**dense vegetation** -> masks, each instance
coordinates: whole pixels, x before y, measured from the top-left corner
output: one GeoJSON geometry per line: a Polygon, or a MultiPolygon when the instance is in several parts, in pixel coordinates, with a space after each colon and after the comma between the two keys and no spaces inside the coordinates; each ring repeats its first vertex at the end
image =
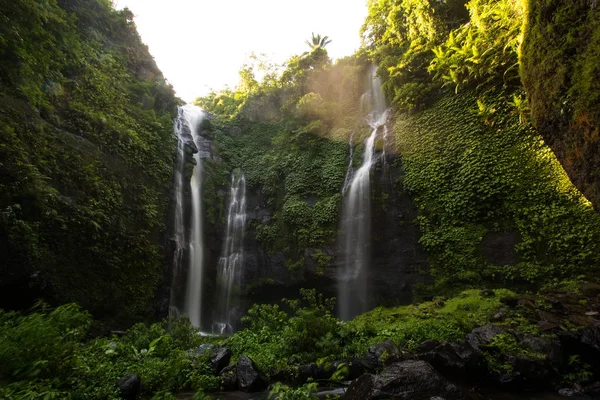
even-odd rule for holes
{"type": "MultiPolygon", "coordinates": [[[[222,162],[207,162],[208,173],[204,201],[209,216],[214,222],[225,216],[215,206],[224,203],[217,198],[218,186],[225,186],[228,172],[239,167],[244,172],[249,189],[260,194],[261,200],[275,212],[269,223],[256,225],[257,238],[265,250],[283,252],[286,257],[286,267],[293,271],[301,270],[304,265],[304,249],[316,249],[335,240],[341,200],[340,189],[343,185],[348,163],[348,139],[355,133],[355,142],[360,143],[368,131],[360,116],[360,95],[363,91],[367,64],[358,57],[343,59],[332,65],[324,48],[316,46],[309,53],[290,59],[278,76],[274,67],[256,58],[240,72],[241,82],[236,91],[225,91],[197,99],[197,104],[221,117],[203,125],[204,129],[213,140],[222,162]],[[253,76],[259,72],[265,76],[260,84],[253,76]]],[[[320,259],[323,268],[332,260],[325,256],[320,259]]]]}
{"type": "Polygon", "coordinates": [[[171,123],[178,102],[136,31],[132,13],[127,10],[115,11],[108,0],[22,0],[2,2],[0,9],[0,102],[2,106],[0,113],[0,263],[0,297],[2,306],[18,308],[30,306],[35,297],[42,296],[58,304],[73,300],[99,317],[128,323],[148,316],[157,285],[162,276],[162,255],[160,235],[166,221],[167,203],[165,195],[172,178],[172,158],[175,146],[171,123]]]}
{"type": "MultiPolygon", "coordinates": [[[[272,382],[300,383],[298,366],[314,364],[338,381],[349,377],[352,361],[365,354],[370,346],[390,339],[404,352],[414,352],[427,339],[457,343],[476,327],[495,321],[508,331],[494,336],[482,351],[484,369],[493,375],[511,374],[515,357],[546,361],[546,354],[520,346],[524,337],[558,341],[557,334],[567,335],[598,318],[600,286],[580,290],[582,281],[596,281],[600,262],[600,220],[591,203],[575,188],[556,157],[542,139],[544,115],[569,106],[566,118],[586,127],[590,144],[597,138],[596,112],[588,111],[596,104],[596,7],[561,5],[555,12],[568,35],[554,55],[540,54],[543,38],[563,35],[543,24],[551,0],[370,0],[362,33],[364,45],[356,55],[332,63],[325,48],[329,38],[313,34],[307,51],[278,67],[257,56],[241,69],[239,86],[197,99],[196,103],[213,115],[202,123],[203,134],[212,140],[216,156],[204,163],[204,208],[209,224],[220,224],[225,217],[224,193],[231,170],[243,169],[250,192],[273,213],[250,227],[263,250],[284,254],[286,269],[303,274],[308,253],[318,264],[317,275],[332,267],[334,259],[321,250],[335,242],[345,175],[349,163],[359,164],[367,128],[363,120],[360,99],[369,67],[376,64],[392,109],[394,168],[402,169],[397,183],[413,196],[419,210],[420,242],[429,254],[431,284],[415,287],[422,304],[376,309],[344,323],[333,316],[335,301],[305,289],[299,298],[252,306],[243,320],[244,329],[227,338],[201,336],[185,317],[149,324],[139,323],[120,335],[100,336],[93,319],[101,319],[104,327],[151,320],[151,304],[163,274],[161,240],[167,218],[167,192],[172,176],[174,141],[172,123],[178,101],[138,36],[129,10],[115,11],[108,0],[20,0],[2,3],[0,31],[0,136],[0,307],[26,309],[40,295],[54,304],[39,303],[28,312],[0,311],[0,398],[118,399],[117,379],[132,373],[141,375],[141,398],[167,399],[182,391],[196,391],[196,399],[219,388],[222,380],[212,366],[206,344],[225,346],[233,352],[232,363],[248,355],[272,382]],[[485,251],[489,238],[505,238],[503,249],[510,257],[493,258],[485,251]],[[588,36],[595,40],[569,63],[553,68],[551,62],[566,58],[588,36]],[[577,14],[592,22],[580,36],[577,14]],[[519,75],[521,70],[531,103],[530,107],[519,75]],[[577,71],[573,80],[566,79],[568,68],[577,71]]],[[[580,354],[569,354],[568,362],[560,364],[561,384],[584,384],[594,375],[580,354]]],[[[312,383],[295,390],[278,384],[273,392],[281,398],[312,398],[317,385],[312,383]]],[[[374,201],[391,195],[372,191],[374,201]]]]}

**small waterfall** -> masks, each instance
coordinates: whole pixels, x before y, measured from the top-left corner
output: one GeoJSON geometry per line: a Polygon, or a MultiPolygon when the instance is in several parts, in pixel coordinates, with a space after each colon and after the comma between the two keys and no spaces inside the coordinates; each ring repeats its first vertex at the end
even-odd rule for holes
{"type": "MultiPolygon", "coordinates": [[[[198,152],[194,154],[195,165],[190,183],[191,189],[191,214],[189,227],[189,240],[186,240],[187,232],[184,213],[186,200],[184,196],[185,192],[184,177],[185,177],[186,145],[196,151],[199,146],[199,134],[198,127],[205,113],[200,109],[191,105],[186,105],[178,109],[178,117],[175,123],[175,133],[179,139],[175,183],[176,199],[174,225],[174,237],[176,244],[173,263],[174,283],[183,272],[181,267],[184,262],[184,251],[189,248],[188,266],[187,270],[185,295],[181,311],[187,315],[194,326],[200,327],[201,323],[203,263],[204,259],[201,199],[202,177],[202,160],[198,152]]],[[[172,313],[179,313],[176,299],[177,293],[172,289],[171,298],[171,305],[172,313]]]]}
{"type": "Polygon", "coordinates": [[[379,131],[384,130],[388,113],[379,78],[375,74],[376,68],[370,71],[369,89],[361,98],[361,106],[366,115],[366,121],[372,129],[370,136],[365,140],[363,159],[360,168],[352,174],[350,162],[347,177],[351,176],[350,183],[344,186],[341,227],[341,239],[340,243],[343,256],[343,263],[338,275],[338,315],[344,321],[368,310],[367,291],[367,269],[370,258],[371,223],[370,218],[370,170],[374,161],[375,143],[379,131]]]}
{"type": "Polygon", "coordinates": [[[246,215],[246,197],[245,178],[243,174],[240,170],[234,170],[232,174],[229,206],[228,210],[226,235],[222,254],[217,267],[217,314],[216,321],[213,326],[213,332],[219,334],[232,333],[234,329],[231,315],[233,303],[232,300],[234,292],[239,288],[240,275],[243,262],[243,244],[246,215]]]}

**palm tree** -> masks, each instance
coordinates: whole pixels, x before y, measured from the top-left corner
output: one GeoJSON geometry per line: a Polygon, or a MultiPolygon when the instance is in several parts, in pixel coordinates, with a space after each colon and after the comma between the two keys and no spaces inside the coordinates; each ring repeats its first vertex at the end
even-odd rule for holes
{"type": "Polygon", "coordinates": [[[313,32],[312,35],[311,41],[307,40],[304,42],[311,48],[311,52],[317,49],[325,49],[323,48],[332,41],[326,36],[322,36],[319,34],[315,35],[313,32]]]}

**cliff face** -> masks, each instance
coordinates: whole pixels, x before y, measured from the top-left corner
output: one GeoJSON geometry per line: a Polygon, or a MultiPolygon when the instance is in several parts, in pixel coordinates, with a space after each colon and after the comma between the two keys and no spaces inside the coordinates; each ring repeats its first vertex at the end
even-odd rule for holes
{"type": "Polygon", "coordinates": [[[0,67],[0,142],[0,308],[27,308],[39,297],[56,304],[74,301],[111,324],[124,325],[146,317],[160,279],[164,223],[167,217],[167,195],[172,177],[172,167],[175,148],[172,126],[177,100],[136,31],[130,10],[115,11],[107,0],[4,2],[0,14],[0,56],[3,60],[0,67]]]}
{"type": "Polygon", "coordinates": [[[598,63],[598,56],[600,49],[600,10],[596,1],[580,0],[565,2],[558,0],[547,1],[529,0],[521,60],[521,73],[536,126],[565,169],[572,181],[593,204],[597,211],[600,206],[600,67],[598,63]]]}
{"type": "MultiPolygon", "coordinates": [[[[266,165],[259,171],[253,170],[253,162],[246,160],[248,167],[244,172],[249,183],[246,193],[246,224],[244,244],[244,259],[239,296],[241,311],[257,302],[278,302],[285,297],[294,298],[300,288],[315,288],[327,296],[337,296],[337,275],[341,260],[341,251],[337,246],[341,201],[340,193],[349,159],[348,144],[331,142],[316,135],[303,137],[303,147],[289,150],[283,156],[300,160],[270,179],[268,174],[273,165],[266,165]],[[329,180],[335,179],[336,185],[323,181],[319,172],[320,168],[329,180]],[[322,145],[328,150],[320,155],[322,145]],[[297,171],[305,171],[304,177],[297,171]]],[[[384,159],[380,150],[371,174],[372,258],[369,267],[369,293],[372,305],[409,303],[413,297],[412,284],[427,282],[428,258],[419,242],[420,232],[416,219],[418,211],[410,195],[404,191],[402,183],[403,170],[400,157],[389,153],[384,159]]],[[[204,326],[209,326],[216,296],[215,287],[218,261],[221,254],[225,237],[229,190],[228,183],[231,170],[240,166],[234,163],[241,153],[247,153],[247,157],[252,157],[253,148],[263,135],[289,135],[283,131],[271,132],[261,123],[259,132],[251,121],[221,124],[214,120],[206,123],[202,131],[202,136],[211,150],[204,159],[203,203],[206,223],[204,232],[206,277],[203,287],[204,326]]],[[[255,155],[260,158],[273,156],[275,165],[278,151],[269,139],[255,155]]],[[[184,282],[174,282],[172,286],[176,294],[184,292],[184,282]]],[[[171,273],[169,254],[166,259],[167,281],[171,273]]],[[[362,145],[354,150],[356,160],[361,159],[362,145]]],[[[166,305],[167,295],[165,291],[160,304],[166,305]]],[[[161,308],[161,316],[166,313],[166,306],[161,308]]]]}

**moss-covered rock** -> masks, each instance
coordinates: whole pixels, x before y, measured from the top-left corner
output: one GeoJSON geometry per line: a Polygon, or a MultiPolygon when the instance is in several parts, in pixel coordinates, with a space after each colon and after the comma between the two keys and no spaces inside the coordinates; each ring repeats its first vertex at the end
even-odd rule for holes
{"type": "Polygon", "coordinates": [[[563,1],[559,0],[528,0],[528,15],[525,27],[521,58],[521,73],[535,123],[546,142],[552,149],[574,183],[594,205],[597,211],[600,206],[600,66],[598,62],[600,55],[600,10],[596,1],[584,0],[563,1]]]}

